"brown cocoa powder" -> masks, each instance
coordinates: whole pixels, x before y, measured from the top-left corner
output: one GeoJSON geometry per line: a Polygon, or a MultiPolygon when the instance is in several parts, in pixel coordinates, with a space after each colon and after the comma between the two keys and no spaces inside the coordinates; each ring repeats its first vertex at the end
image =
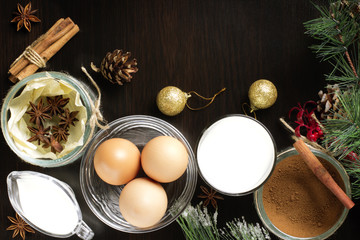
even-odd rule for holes
{"type": "MultiPolygon", "coordinates": [[[[265,212],[273,224],[283,232],[296,237],[311,237],[320,235],[332,227],[339,218],[344,208],[340,202],[315,176],[304,162],[299,155],[295,155],[283,159],[275,168],[273,173],[269,179],[265,184],[263,188],[263,201],[265,212]]],[[[337,170],[329,163],[323,159],[318,158],[342,189],[344,189],[344,184],[337,170]]]]}

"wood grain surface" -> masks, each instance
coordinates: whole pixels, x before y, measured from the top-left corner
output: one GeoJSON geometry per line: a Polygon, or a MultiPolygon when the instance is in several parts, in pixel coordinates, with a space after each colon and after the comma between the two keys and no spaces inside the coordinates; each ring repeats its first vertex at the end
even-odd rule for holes
{"type": "MultiPolygon", "coordinates": [[[[2,99],[13,84],[7,78],[7,72],[10,64],[30,43],[47,30],[61,17],[71,17],[80,28],[80,32],[59,52],[49,61],[45,70],[64,71],[86,83],[87,79],[80,69],[83,65],[90,71],[90,61],[98,65],[106,53],[115,49],[123,49],[130,52],[138,61],[139,71],[135,75],[131,83],[120,86],[111,84],[99,74],[91,73],[103,92],[102,109],[104,116],[109,122],[126,115],[143,114],[158,117],[170,123],[180,130],[194,148],[203,129],[217,119],[227,114],[243,113],[242,104],[249,102],[248,93],[249,86],[256,80],[263,78],[271,80],[278,88],[278,98],[275,104],[269,109],[257,111],[257,117],[270,131],[275,139],[278,151],[291,146],[292,141],[288,132],[284,129],[279,121],[279,117],[286,116],[290,108],[311,99],[318,100],[317,92],[325,86],[323,75],[329,71],[328,63],[321,63],[308,48],[315,41],[304,34],[303,22],[318,17],[318,13],[309,0],[180,0],[117,0],[83,0],[32,0],[33,9],[39,9],[36,15],[41,19],[41,23],[33,23],[30,34],[24,29],[16,32],[16,24],[10,23],[18,1],[3,1],[0,10],[0,90],[2,99]],[[169,85],[176,86],[186,92],[193,90],[205,96],[211,96],[224,87],[228,88],[207,108],[199,111],[184,110],[179,116],[168,117],[160,113],[155,104],[155,99],[159,89],[169,85]]],[[[128,234],[117,231],[102,223],[91,211],[86,204],[80,190],[79,179],[80,160],[65,167],[47,169],[29,165],[21,161],[10,149],[1,134],[0,152],[1,156],[0,179],[0,239],[11,239],[12,232],[4,230],[11,224],[7,217],[16,215],[7,197],[6,177],[12,170],[32,170],[48,174],[68,183],[74,190],[83,213],[84,220],[95,232],[95,239],[185,239],[181,229],[176,222],[156,232],[144,234],[128,234]]],[[[252,195],[238,197],[224,197],[224,201],[219,201],[219,226],[236,217],[244,217],[250,223],[261,222],[255,211],[252,195]]],[[[350,212],[344,224],[331,239],[352,240],[358,238],[358,227],[360,215],[359,207],[355,206],[350,212]]],[[[53,239],[38,232],[34,234],[27,234],[26,239],[32,240],[53,239]]],[[[204,182],[199,178],[192,204],[196,204],[202,200],[197,197],[204,182]]],[[[194,106],[205,104],[194,97],[188,103],[194,106]]],[[[325,5],[328,1],[314,1],[325,5]]],[[[25,5],[27,1],[20,0],[21,5],[25,5]]],[[[79,239],[75,235],[69,239],[79,239]]]]}

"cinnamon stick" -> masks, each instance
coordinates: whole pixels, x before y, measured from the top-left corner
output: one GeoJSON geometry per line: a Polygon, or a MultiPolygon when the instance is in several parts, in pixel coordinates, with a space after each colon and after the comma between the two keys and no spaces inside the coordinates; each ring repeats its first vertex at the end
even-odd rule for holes
{"type": "MultiPolygon", "coordinates": [[[[21,64],[25,64],[25,60],[27,61],[23,55],[20,59],[13,62],[11,66],[10,65],[10,70],[7,72],[10,74],[9,79],[14,83],[16,83],[18,80],[14,74],[13,76],[13,73],[17,73],[21,67],[21,64]]],[[[36,47],[42,42],[44,38],[50,34],[54,29],[60,25],[60,23],[64,21],[64,18],[60,18],[46,33],[42,35],[31,44],[31,46],[36,47]]]]}
{"type": "Polygon", "coordinates": [[[46,33],[42,35],[37,39],[36,40],[34,43],[31,44],[35,46],[33,47],[37,47],[43,39],[51,33],[54,29],[60,25],[60,23],[64,21],[64,18],[60,18],[46,33]]]}
{"type": "MultiPolygon", "coordinates": [[[[62,37],[48,48],[41,53],[40,56],[46,61],[47,61],[52,57],[79,31],[79,29],[78,25],[74,25],[74,27],[62,37]]],[[[38,66],[34,64],[30,64],[27,66],[13,78],[15,79],[13,80],[17,81],[21,80],[26,77],[34,73],[38,70],[38,66]]]]}
{"type": "Polygon", "coordinates": [[[296,141],[293,145],[307,165],[321,182],[333,193],[346,208],[351,209],[355,204],[338,185],[331,176],[314,154],[310,150],[302,139],[296,141]]]}
{"type": "MultiPolygon", "coordinates": [[[[44,35],[40,36],[40,38],[36,40],[34,46],[32,46],[33,50],[40,54],[51,45],[62,37],[73,28],[74,24],[72,20],[69,18],[64,19],[59,19],[44,35]]],[[[25,68],[30,62],[24,57],[22,57],[10,67],[9,74],[15,76],[25,68]]]]}

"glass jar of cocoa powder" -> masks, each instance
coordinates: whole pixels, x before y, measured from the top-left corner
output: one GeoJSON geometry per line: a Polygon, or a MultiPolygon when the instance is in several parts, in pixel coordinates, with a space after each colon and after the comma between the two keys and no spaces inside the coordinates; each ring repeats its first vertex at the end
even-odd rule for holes
{"type": "MultiPolygon", "coordinates": [[[[277,157],[276,166],[271,176],[265,184],[254,193],[254,199],[257,213],[265,226],[274,234],[281,239],[290,240],[298,240],[303,239],[312,240],[319,239],[325,239],[333,235],[342,224],[346,218],[348,211],[328,189],[320,182],[303,161],[294,148],[290,148],[280,153],[277,157]]],[[[312,149],[311,150],[329,172],[338,184],[349,197],[351,194],[351,190],[349,178],[344,168],[337,160],[318,150],[312,149]]]]}

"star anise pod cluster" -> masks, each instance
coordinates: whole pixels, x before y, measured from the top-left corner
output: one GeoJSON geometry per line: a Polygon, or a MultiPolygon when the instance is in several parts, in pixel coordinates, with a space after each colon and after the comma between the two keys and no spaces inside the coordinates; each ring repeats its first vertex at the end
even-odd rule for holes
{"type": "Polygon", "coordinates": [[[17,22],[17,31],[18,31],[24,26],[28,31],[29,33],[31,30],[31,22],[41,22],[41,20],[33,14],[38,10],[31,10],[31,2],[30,2],[24,7],[18,3],[17,6],[18,12],[13,13],[17,15],[17,16],[10,21],[13,22],[17,22]]]}
{"type": "Polygon", "coordinates": [[[42,97],[37,104],[29,102],[30,110],[26,112],[30,117],[29,122],[35,126],[27,126],[32,136],[27,140],[30,142],[37,141],[39,145],[43,144],[42,147],[47,148],[51,147],[51,151],[54,153],[63,151],[63,148],[60,142],[66,142],[69,135],[70,135],[69,130],[70,126],[75,126],[75,122],[79,120],[75,117],[78,113],[78,111],[69,112],[71,111],[65,107],[69,102],[70,98],[64,98],[60,95],[52,97],[46,97],[46,103],[48,104],[44,105],[42,97]],[[49,127],[44,128],[46,120],[48,122],[46,125],[49,127]]]}

